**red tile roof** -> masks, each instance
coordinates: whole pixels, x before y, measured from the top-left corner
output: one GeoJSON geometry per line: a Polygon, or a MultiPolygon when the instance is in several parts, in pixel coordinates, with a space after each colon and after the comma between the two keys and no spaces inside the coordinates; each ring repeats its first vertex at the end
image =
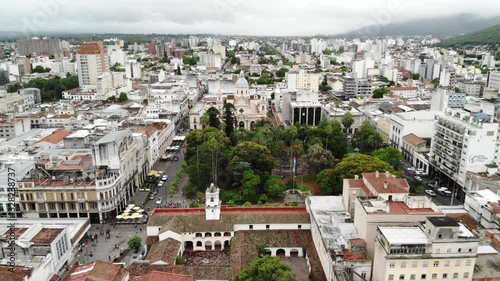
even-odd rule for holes
{"type": "Polygon", "coordinates": [[[192,281],[194,280],[193,275],[189,275],[179,274],[168,272],[152,271],[152,272],[143,276],[138,279],[132,279],[135,281],[135,280],[140,281],[192,281]]]}
{"type": "Polygon", "coordinates": [[[89,263],[82,265],[75,264],[75,265],[70,271],[67,275],[64,281],[121,281],[124,277],[128,275],[128,271],[121,266],[106,262],[102,261],[97,261],[95,262],[89,263]]]}
{"type": "Polygon", "coordinates": [[[425,140],[416,135],[412,133],[406,135],[402,138],[407,142],[415,146],[422,143],[423,141],[425,144],[425,140]]]}
{"type": "Polygon", "coordinates": [[[72,132],[68,130],[59,130],[55,131],[50,135],[44,138],[37,142],[46,142],[54,144],[57,144],[61,142],[65,137],[69,136],[72,132]]]}
{"type": "Polygon", "coordinates": [[[409,193],[409,186],[406,180],[397,178],[393,175],[387,172],[384,173],[378,173],[378,177],[376,173],[363,173],[362,175],[365,180],[379,193],[409,193]]]}
{"type": "Polygon", "coordinates": [[[442,214],[439,212],[435,212],[433,209],[429,208],[409,208],[407,204],[405,202],[401,201],[386,201],[389,206],[389,213],[392,214],[427,214],[431,215],[442,214]]]}
{"type": "Polygon", "coordinates": [[[368,188],[365,184],[362,179],[350,179],[348,180],[349,184],[349,187],[352,188],[360,188],[366,196],[371,197],[375,195],[368,189],[368,188]]]}

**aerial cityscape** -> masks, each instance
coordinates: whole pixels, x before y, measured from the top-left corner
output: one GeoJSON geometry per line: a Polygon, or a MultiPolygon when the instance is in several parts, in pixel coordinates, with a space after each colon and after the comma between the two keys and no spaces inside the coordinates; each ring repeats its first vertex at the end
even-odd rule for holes
{"type": "Polygon", "coordinates": [[[414,280],[500,281],[500,4],[482,0],[473,3],[383,0],[336,3],[332,1],[153,0],[113,2],[109,1],[23,0],[1,7],[0,30],[0,281],[369,281],[414,280]]]}

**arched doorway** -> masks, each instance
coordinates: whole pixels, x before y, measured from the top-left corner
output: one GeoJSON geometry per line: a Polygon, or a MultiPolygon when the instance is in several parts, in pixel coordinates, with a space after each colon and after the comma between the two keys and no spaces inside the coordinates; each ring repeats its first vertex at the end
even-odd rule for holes
{"type": "Polygon", "coordinates": [[[238,126],[240,127],[238,128],[244,128],[245,126],[244,122],[242,121],[240,121],[238,126]]]}
{"type": "Polygon", "coordinates": [[[212,249],[212,242],[210,241],[206,241],[205,244],[205,250],[207,251],[211,251],[212,249]]]}
{"type": "Polygon", "coordinates": [[[265,255],[272,255],[272,254],[271,250],[267,249],[265,249],[264,254],[265,255]]]}
{"type": "Polygon", "coordinates": [[[197,247],[202,247],[203,245],[201,241],[197,241],[196,244],[197,247]]]}
{"type": "Polygon", "coordinates": [[[255,121],[251,121],[250,124],[250,128],[251,130],[255,129],[256,122],[255,121]]]}
{"type": "Polygon", "coordinates": [[[287,256],[286,255],[286,251],[283,249],[278,249],[276,252],[276,256],[283,257],[287,256]]]}
{"type": "Polygon", "coordinates": [[[217,252],[218,251],[222,250],[222,242],[217,240],[217,241],[214,242],[214,248],[217,252]]]}
{"type": "Polygon", "coordinates": [[[230,242],[231,241],[228,240],[224,241],[224,249],[226,249],[226,250],[230,248],[230,242]]]}
{"type": "Polygon", "coordinates": [[[191,241],[186,241],[184,244],[184,251],[193,251],[194,247],[193,246],[193,242],[191,241]]]}
{"type": "Polygon", "coordinates": [[[299,251],[296,249],[292,249],[290,252],[290,256],[293,257],[298,257],[299,255],[299,251]]]}

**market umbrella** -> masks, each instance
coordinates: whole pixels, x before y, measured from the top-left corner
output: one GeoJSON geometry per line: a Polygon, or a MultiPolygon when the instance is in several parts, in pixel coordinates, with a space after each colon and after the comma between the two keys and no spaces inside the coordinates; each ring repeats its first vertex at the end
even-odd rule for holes
{"type": "Polygon", "coordinates": [[[137,213],[135,213],[129,216],[132,218],[137,218],[137,216],[141,215],[137,213]]]}
{"type": "Polygon", "coordinates": [[[123,215],[118,215],[117,214],[116,219],[122,219],[123,217],[123,215]]]}
{"type": "Polygon", "coordinates": [[[135,217],[140,218],[144,217],[145,216],[140,214],[135,217]]]}
{"type": "Polygon", "coordinates": [[[127,215],[122,217],[124,218],[122,219],[130,219],[131,217],[127,215]]]}
{"type": "Polygon", "coordinates": [[[142,208],[138,206],[135,207],[131,209],[135,210],[139,210],[142,208]]]}
{"type": "Polygon", "coordinates": [[[128,213],[132,211],[128,209],[127,209],[122,212],[124,213],[128,213]]]}
{"type": "Polygon", "coordinates": [[[134,204],[129,204],[128,207],[130,208],[132,208],[137,205],[134,204]]]}
{"type": "Polygon", "coordinates": [[[144,209],[141,209],[137,210],[137,213],[141,213],[145,211],[144,209]]]}

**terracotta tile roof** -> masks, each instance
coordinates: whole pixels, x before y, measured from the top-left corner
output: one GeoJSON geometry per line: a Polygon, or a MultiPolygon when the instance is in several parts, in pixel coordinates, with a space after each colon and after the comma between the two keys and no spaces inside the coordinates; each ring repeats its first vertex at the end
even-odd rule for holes
{"type": "Polygon", "coordinates": [[[424,142],[425,143],[426,141],[418,136],[412,133],[405,135],[403,138],[405,141],[415,146],[416,146],[424,142]]]}
{"type": "Polygon", "coordinates": [[[167,272],[154,271],[150,273],[138,278],[139,279],[132,279],[135,281],[135,280],[140,281],[193,281],[193,275],[189,275],[179,274],[168,272],[167,272]]]}
{"type": "Polygon", "coordinates": [[[162,241],[152,244],[149,252],[147,255],[146,260],[148,260],[152,263],[160,261],[167,263],[169,265],[175,264],[175,260],[178,253],[180,249],[181,243],[182,242],[169,238],[162,241]]]}
{"type": "Polygon", "coordinates": [[[231,258],[232,278],[244,268],[250,265],[253,260],[258,257],[258,245],[266,245],[266,247],[300,247],[304,248],[309,258],[313,273],[317,280],[326,280],[323,269],[312,238],[310,230],[267,230],[257,231],[237,231],[231,242],[231,258]]]}
{"type": "Polygon", "coordinates": [[[153,271],[166,272],[188,275],[193,275],[194,280],[227,280],[231,278],[231,267],[227,266],[226,267],[206,266],[188,266],[184,265],[180,266],[162,265],[153,265],[146,263],[132,263],[128,268],[132,280],[134,281],[138,280],[137,278],[141,277],[153,271]]]}
{"type": "Polygon", "coordinates": [[[362,190],[365,195],[366,196],[371,197],[375,195],[368,189],[368,188],[365,184],[362,179],[350,179],[348,180],[349,184],[349,187],[352,188],[358,188],[362,189],[362,190]]]}
{"type": "Polygon", "coordinates": [[[474,218],[473,218],[468,214],[464,214],[462,213],[454,214],[451,213],[446,215],[449,217],[451,217],[463,223],[468,227],[471,229],[476,230],[478,230],[478,225],[474,218]]]}
{"type": "Polygon", "coordinates": [[[367,254],[365,253],[351,253],[351,251],[347,249],[344,249],[343,252],[344,256],[344,260],[349,261],[367,261],[368,259],[367,254]]]}
{"type": "Polygon", "coordinates": [[[414,91],[418,89],[417,87],[389,87],[388,89],[391,91],[414,91]]]}
{"type": "Polygon", "coordinates": [[[143,129],[138,129],[137,132],[139,133],[143,133],[148,137],[146,138],[150,138],[153,133],[154,133],[156,129],[153,125],[150,125],[145,128],[143,129]]]}
{"type": "Polygon", "coordinates": [[[275,208],[271,207],[237,208],[239,207],[229,208],[223,206],[220,220],[207,221],[205,217],[205,210],[200,208],[192,209],[156,209],[153,213],[148,222],[148,226],[162,226],[160,233],[169,230],[179,233],[184,232],[204,232],[209,231],[214,232],[218,232],[232,231],[235,224],[259,224],[288,223],[310,223],[310,218],[304,207],[285,207],[275,208]]]}
{"type": "Polygon", "coordinates": [[[393,175],[387,172],[383,173],[379,173],[377,178],[377,173],[363,173],[362,175],[365,180],[379,193],[409,193],[409,186],[406,180],[397,178],[393,175]],[[387,186],[384,185],[387,183],[387,186]]]}
{"type": "Polygon", "coordinates": [[[127,270],[121,266],[106,262],[102,261],[98,261],[80,265],[76,264],[65,277],[64,281],[120,281],[124,279],[128,274],[127,270]]]}
{"type": "Polygon", "coordinates": [[[488,203],[492,206],[493,210],[493,213],[497,214],[500,213],[500,204],[492,202],[490,202],[488,203]]]}
{"type": "Polygon", "coordinates": [[[44,138],[37,142],[46,142],[54,144],[57,144],[63,141],[63,139],[71,134],[72,132],[68,130],[59,130],[55,131],[50,135],[44,138]]]}
{"type": "Polygon", "coordinates": [[[5,266],[1,265],[3,266],[0,266],[0,280],[5,281],[24,281],[25,279],[23,278],[28,277],[31,275],[31,270],[27,269],[28,268],[16,267],[14,270],[14,272],[10,271],[10,267],[5,266]]]}

